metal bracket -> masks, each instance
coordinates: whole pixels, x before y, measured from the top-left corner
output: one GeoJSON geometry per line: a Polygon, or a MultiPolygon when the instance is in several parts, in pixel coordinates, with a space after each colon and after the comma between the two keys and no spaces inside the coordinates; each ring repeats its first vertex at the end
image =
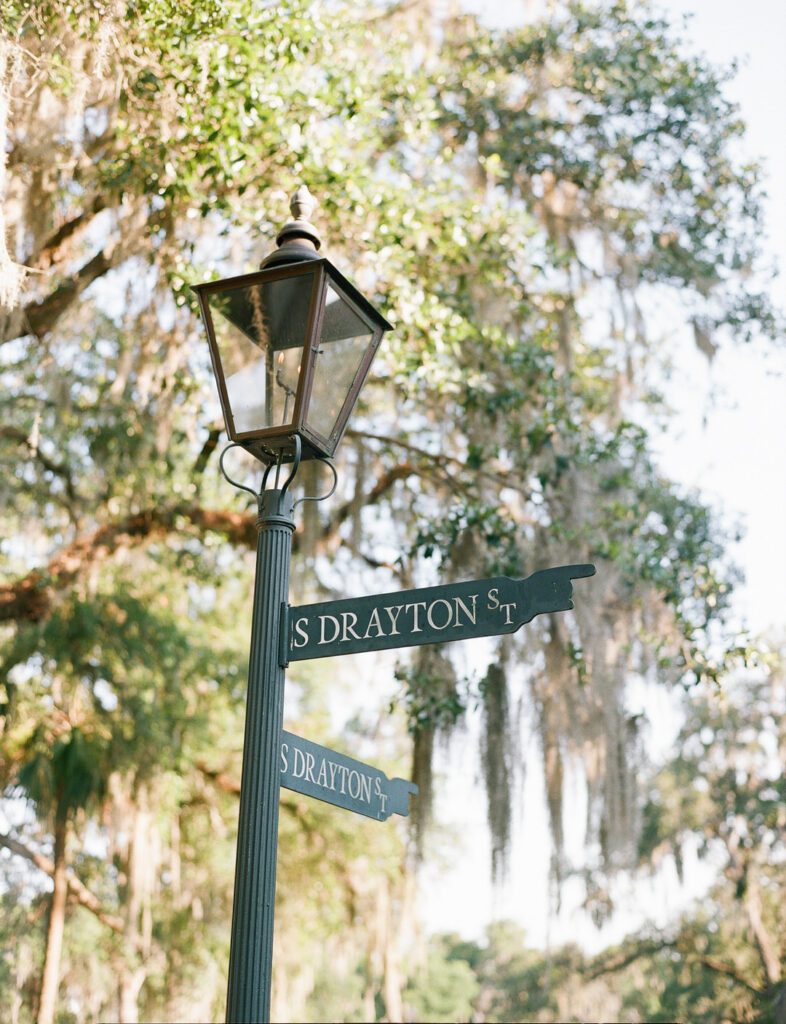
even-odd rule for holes
{"type": "Polygon", "coordinates": [[[281,606],[280,621],[279,648],[279,663],[280,667],[286,669],[289,663],[289,603],[283,602],[281,606]]]}
{"type": "Polygon", "coordinates": [[[332,461],[325,459],[319,459],[317,462],[328,466],[333,475],[333,484],[330,490],[325,494],[321,496],[303,496],[295,502],[295,507],[300,504],[307,501],[319,502],[323,501],[332,496],[336,489],[338,480],[336,469],[332,461]]]}
{"type": "Polygon", "coordinates": [[[224,466],[224,459],[228,451],[233,448],[242,448],[245,450],[243,446],[236,442],[230,442],[221,453],[219,461],[219,468],[226,481],[236,488],[246,491],[256,497],[258,493],[251,488],[238,482],[229,476],[224,466]]]}

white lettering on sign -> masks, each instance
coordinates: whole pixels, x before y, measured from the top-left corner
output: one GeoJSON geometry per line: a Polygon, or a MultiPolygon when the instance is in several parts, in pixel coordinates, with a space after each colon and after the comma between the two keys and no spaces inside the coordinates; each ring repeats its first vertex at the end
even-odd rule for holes
{"type": "Polygon", "coordinates": [[[385,635],[379,616],[379,611],[375,608],[372,612],[365,632],[362,638],[367,639],[373,636],[380,637],[384,637],[385,635]],[[376,630],[376,633],[371,633],[372,628],[376,630]]]}
{"type": "Polygon", "coordinates": [[[322,644],[335,642],[339,635],[340,631],[340,625],[338,619],[329,615],[319,615],[321,626],[319,643],[322,644]],[[332,636],[327,637],[325,628],[327,619],[335,626],[335,630],[332,636]]]}
{"type": "Polygon", "coordinates": [[[348,783],[349,795],[354,799],[358,799],[360,795],[360,778],[359,774],[356,770],[352,769],[349,772],[349,779],[348,783]]]}
{"type": "Polygon", "coordinates": [[[293,639],[293,646],[297,648],[305,646],[308,642],[309,638],[306,628],[308,623],[308,617],[301,617],[296,620],[294,627],[296,635],[293,639]]]}
{"type": "Polygon", "coordinates": [[[375,784],[375,793],[381,804],[381,814],[385,813],[387,798],[388,800],[388,795],[382,791],[381,783],[379,777],[374,780],[375,784]]]}
{"type": "Polygon", "coordinates": [[[417,602],[404,605],[404,611],[406,612],[413,608],[413,625],[411,631],[413,633],[421,632],[422,628],[418,624],[419,620],[418,609],[426,607],[426,602],[417,602]]]}
{"type": "MultiPolygon", "coordinates": [[[[441,634],[440,640],[452,638],[446,632],[477,626],[480,593],[470,593],[463,597],[452,595],[431,600],[361,608],[355,611],[338,611],[334,614],[302,615],[294,618],[290,643],[293,651],[312,645],[317,648],[326,646],[361,643],[365,641],[420,634],[431,631],[441,634]]],[[[494,612],[500,617],[500,625],[509,626],[514,624],[517,602],[500,600],[500,587],[491,587],[485,594],[485,613],[494,612]]]]}
{"type": "Polygon", "coordinates": [[[391,627],[390,636],[400,635],[396,625],[402,606],[398,604],[397,606],[387,607],[384,609],[387,613],[390,619],[391,627]]]}
{"type": "Polygon", "coordinates": [[[510,608],[515,610],[516,606],[516,602],[502,603],[500,607],[503,611],[506,617],[505,622],[506,625],[510,625],[514,622],[511,616],[510,608]]]}
{"type": "Polygon", "coordinates": [[[343,612],[342,614],[343,630],[342,641],[346,642],[350,635],[356,640],[360,640],[361,638],[354,629],[357,622],[357,615],[352,612],[343,612]]]}
{"type": "Polygon", "coordinates": [[[588,563],[553,567],[536,571],[522,580],[503,576],[314,604],[285,609],[279,654],[282,665],[295,661],[428,644],[443,643],[514,632],[541,614],[573,609],[571,581],[594,575],[596,566],[588,563]]]}
{"type": "Polygon", "coordinates": [[[441,630],[446,628],[450,625],[452,617],[452,609],[450,604],[447,600],[439,599],[430,604],[427,609],[427,620],[432,629],[441,630]],[[443,606],[447,611],[447,618],[443,621],[441,625],[435,620],[434,611],[438,606],[443,606]]]}
{"type": "Polygon", "coordinates": [[[371,803],[371,784],[372,780],[371,777],[365,774],[361,774],[360,777],[362,799],[367,803],[371,803]]]}
{"type": "Polygon", "coordinates": [[[477,620],[477,593],[469,596],[472,603],[472,609],[471,611],[460,597],[454,597],[456,622],[455,625],[464,625],[460,621],[459,609],[462,609],[467,617],[469,624],[475,625],[477,620]]]}
{"type": "Polygon", "coordinates": [[[322,753],[314,754],[282,739],[280,763],[280,771],[283,776],[303,780],[317,789],[344,796],[363,804],[371,811],[371,815],[383,820],[388,816],[387,807],[389,796],[384,787],[384,779],[377,775],[365,772],[358,768],[349,767],[331,759],[322,753]]]}

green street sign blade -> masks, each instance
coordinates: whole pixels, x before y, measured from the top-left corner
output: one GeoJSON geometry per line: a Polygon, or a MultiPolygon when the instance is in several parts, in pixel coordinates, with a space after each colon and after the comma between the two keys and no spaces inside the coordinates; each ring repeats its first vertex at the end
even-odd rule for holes
{"type": "Polygon", "coordinates": [[[288,612],[286,654],[289,661],[293,661],[459,640],[514,632],[540,614],[572,609],[572,580],[592,576],[596,570],[593,564],[576,564],[540,570],[523,579],[499,577],[290,608],[288,612]]]}
{"type": "Polygon", "coordinates": [[[409,816],[409,794],[417,795],[418,787],[409,781],[398,778],[390,779],[378,769],[283,730],[280,763],[280,784],[286,788],[362,814],[375,820],[384,821],[393,814],[409,816]]]}

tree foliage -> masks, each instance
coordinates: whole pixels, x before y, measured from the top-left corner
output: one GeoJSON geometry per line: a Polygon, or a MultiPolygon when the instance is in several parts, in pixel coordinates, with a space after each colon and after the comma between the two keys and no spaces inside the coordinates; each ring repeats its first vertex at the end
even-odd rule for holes
{"type": "Polygon", "coordinates": [[[785,948],[781,925],[781,910],[786,889],[783,775],[785,697],[782,652],[772,651],[756,670],[729,682],[722,691],[705,686],[686,696],[685,721],[673,754],[652,770],[639,849],[642,877],[673,862],[682,878],[685,861],[699,856],[720,863],[719,877],[705,896],[694,901],[678,920],[660,930],[650,926],[592,957],[570,945],[545,952],[527,947],[523,930],[506,921],[490,926],[483,942],[467,941],[452,935],[433,939],[432,963],[442,959],[467,968],[477,987],[467,1019],[494,1021],[576,1021],[604,1019],[667,1024],[673,1021],[779,1024],[786,1019],[785,948]]]}
{"type": "MultiPolygon", "coordinates": [[[[221,1014],[254,518],[219,482],[216,457],[223,435],[189,283],[252,269],[285,215],[285,194],[302,179],[320,199],[320,225],[331,255],[396,324],[343,447],[339,493],[327,507],[310,508],[295,539],[294,602],[358,587],[374,590],[501,573],[517,576],[560,562],[595,561],[600,570],[571,617],[549,618],[496,648],[479,685],[462,679],[449,652],[422,649],[398,672],[425,828],[435,743],[477,701],[484,709],[483,759],[495,869],[504,871],[516,762],[514,709],[523,695],[537,718],[558,875],[562,870],[562,791],[567,764],[582,763],[589,793],[588,848],[598,872],[633,863],[638,838],[636,721],[625,708],[626,684],[636,674],[668,683],[719,679],[746,649],[721,628],[735,576],[725,564],[723,531],[701,499],[661,477],[649,437],[665,413],[660,394],[664,311],[705,349],[774,335],[780,326],[755,278],[760,177],[732,155],[743,125],[723,94],[724,76],[695,58],[647,4],[559,2],[546,17],[505,32],[486,30],[468,15],[439,19],[430,5],[172,0],[6,0],[0,34],[0,228],[2,521],[0,611],[4,639],[0,771],[13,823],[2,842],[45,874],[59,807],[71,921],[91,915],[106,937],[82,967],[75,928],[66,928],[65,974],[84,1019],[221,1014]]],[[[336,958],[346,957],[368,1012],[397,1016],[405,986],[402,953],[410,923],[393,908],[413,906],[401,839],[392,829],[375,838],[285,795],[283,808],[280,955],[280,1017],[303,1009],[336,958]],[[296,908],[305,893],[325,910],[322,926],[296,908]],[[299,945],[322,942],[321,955],[304,964],[299,945]],[[359,834],[385,870],[371,871],[359,834]],[[360,968],[346,950],[365,945],[360,968]],[[345,938],[324,943],[329,923],[345,938]]],[[[46,898],[12,878],[28,920],[39,922],[46,898]]],[[[16,961],[26,1013],[37,989],[16,961]]],[[[317,693],[319,676],[294,680],[317,693]]]]}

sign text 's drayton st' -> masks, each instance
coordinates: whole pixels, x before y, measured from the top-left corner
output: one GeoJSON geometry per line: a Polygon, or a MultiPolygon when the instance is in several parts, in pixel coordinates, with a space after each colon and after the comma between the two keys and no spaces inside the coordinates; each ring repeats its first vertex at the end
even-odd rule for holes
{"type": "Polygon", "coordinates": [[[596,569],[590,563],[549,568],[536,572],[523,580],[500,577],[290,608],[288,612],[288,659],[292,661],[442,642],[514,632],[540,614],[572,609],[572,580],[593,575],[596,569]]]}
{"type": "Polygon", "coordinates": [[[280,759],[280,783],[286,788],[356,812],[379,821],[387,820],[391,814],[409,815],[409,795],[418,793],[418,787],[409,781],[398,778],[389,779],[382,770],[285,731],[282,735],[280,759]]]}

